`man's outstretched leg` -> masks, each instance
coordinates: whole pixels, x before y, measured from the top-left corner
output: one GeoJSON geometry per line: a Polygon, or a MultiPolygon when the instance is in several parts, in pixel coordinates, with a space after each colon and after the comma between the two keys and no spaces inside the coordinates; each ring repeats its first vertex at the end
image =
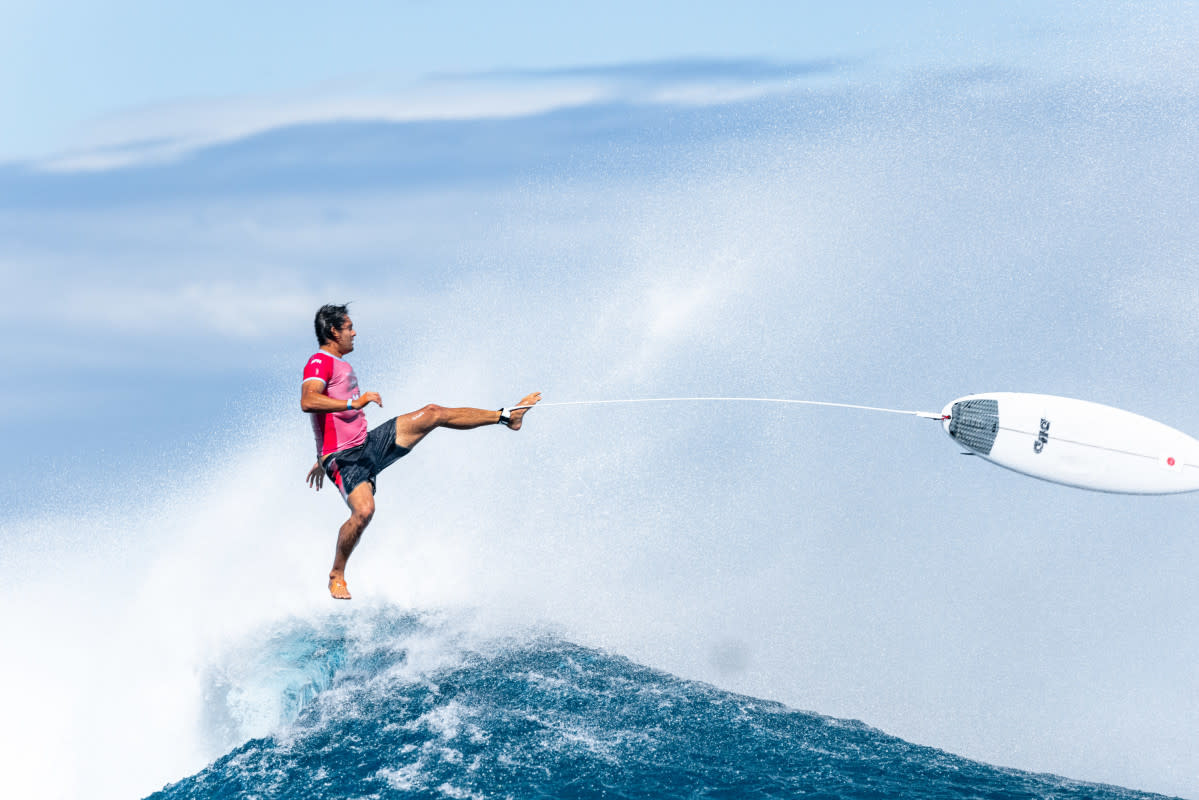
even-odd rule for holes
{"type": "MultiPolygon", "coordinates": [[[[463,430],[496,424],[501,421],[501,412],[472,408],[445,408],[435,405],[429,405],[415,412],[395,418],[395,445],[403,449],[382,453],[374,462],[375,470],[381,470],[410,450],[435,428],[444,427],[463,430]]],[[[329,575],[329,591],[334,598],[348,600],[351,596],[346,585],[344,573],[348,559],[373,515],[375,507],[372,483],[368,480],[355,486],[346,499],[352,511],[350,518],[340,528],[334,563],[329,575]]],[[[516,430],[520,428],[527,408],[518,408],[507,415],[509,428],[516,430]]],[[[535,392],[526,396],[518,405],[531,406],[540,401],[541,393],[535,392]]],[[[378,426],[368,437],[367,450],[372,448],[370,436],[386,427],[378,426]]]]}
{"type": "MultiPolygon", "coordinates": [[[[410,450],[433,430],[439,427],[464,430],[497,424],[500,420],[500,411],[471,408],[445,408],[434,404],[430,404],[412,413],[396,417],[396,445],[410,450]]],[[[520,408],[509,413],[510,420],[508,427],[515,431],[520,429],[527,408],[520,408]]],[[[535,392],[528,395],[519,402],[517,406],[532,406],[541,400],[541,392],[535,392]]]]}
{"type": "Polygon", "coordinates": [[[347,560],[357,545],[363,532],[373,516],[375,507],[372,484],[365,480],[353,489],[347,499],[351,509],[351,517],[340,527],[333,566],[329,575],[329,589],[333,598],[347,600],[351,599],[344,577],[347,560]]]}

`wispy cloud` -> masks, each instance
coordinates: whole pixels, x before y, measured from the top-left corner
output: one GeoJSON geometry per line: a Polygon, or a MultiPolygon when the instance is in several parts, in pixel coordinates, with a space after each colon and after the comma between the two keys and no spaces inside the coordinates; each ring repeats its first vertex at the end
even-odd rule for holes
{"type": "Polygon", "coordinates": [[[92,171],[171,161],[199,149],[245,138],[280,127],[325,122],[372,121],[400,122],[518,117],[602,101],[609,96],[602,86],[573,85],[552,87],[483,89],[467,87],[433,89],[426,87],[391,96],[322,96],[303,98],[249,98],[183,103],[154,107],[113,117],[96,125],[85,136],[87,143],[75,151],[44,160],[36,166],[49,171],[92,171]]]}
{"type": "Polygon", "coordinates": [[[551,70],[516,70],[434,77],[422,84],[392,91],[319,91],[311,94],[194,100],[133,110],[97,121],[83,132],[78,147],[34,164],[38,169],[51,172],[102,171],[175,160],[206,147],[232,142],[281,127],[328,122],[405,122],[516,118],[597,104],[616,103],[700,106],[748,100],[794,90],[796,80],[835,73],[846,65],[830,61],[783,64],[761,61],[714,61],[692,60],[551,70]]]}
{"type": "Polygon", "coordinates": [[[851,67],[860,62],[846,59],[823,59],[795,62],[782,62],[748,59],[678,59],[619,64],[579,66],[547,69],[513,69],[471,73],[444,73],[433,77],[441,79],[485,81],[490,80],[539,80],[596,79],[611,81],[647,83],[696,83],[716,81],[771,81],[796,79],[836,73],[851,67]]]}
{"type": "Polygon", "coordinates": [[[121,287],[107,288],[92,286],[66,295],[53,308],[56,316],[75,325],[95,325],[108,333],[149,334],[177,331],[193,336],[216,336],[238,341],[282,333],[298,318],[302,319],[323,301],[323,296],[317,291],[280,291],[278,286],[250,286],[227,283],[191,282],[158,289],[121,287]]]}

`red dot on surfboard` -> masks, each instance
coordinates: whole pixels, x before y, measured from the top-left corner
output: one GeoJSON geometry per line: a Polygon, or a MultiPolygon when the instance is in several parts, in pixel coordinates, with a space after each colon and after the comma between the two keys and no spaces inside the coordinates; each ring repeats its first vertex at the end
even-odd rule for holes
{"type": "Polygon", "coordinates": [[[1176,464],[1174,457],[1168,457],[1167,462],[1168,465],[1172,467],[1176,464]]]}

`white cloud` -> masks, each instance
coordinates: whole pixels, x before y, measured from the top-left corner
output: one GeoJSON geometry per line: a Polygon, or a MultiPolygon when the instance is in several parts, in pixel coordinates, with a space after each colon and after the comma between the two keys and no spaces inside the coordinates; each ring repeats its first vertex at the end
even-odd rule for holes
{"type": "Polygon", "coordinates": [[[97,324],[105,331],[136,334],[185,332],[189,335],[207,334],[240,339],[256,338],[287,332],[294,328],[296,317],[305,318],[326,300],[315,292],[279,292],[277,287],[237,285],[233,283],[193,283],[162,288],[112,287],[103,288],[92,286],[73,291],[47,309],[53,316],[76,325],[97,324]]]}
{"type": "Polygon", "coordinates": [[[226,98],[159,105],[118,114],[96,122],[83,131],[79,145],[71,151],[41,160],[35,166],[49,172],[102,171],[137,165],[169,162],[204,147],[230,142],[291,125],[355,121],[402,122],[513,118],[607,102],[700,106],[748,100],[788,91],[793,82],[726,79],[700,81],[686,78],[645,82],[627,82],[615,77],[588,76],[567,80],[559,78],[518,82],[438,81],[391,92],[356,92],[226,98]]]}
{"type": "Polygon", "coordinates": [[[100,171],[139,164],[167,162],[203,147],[229,142],[290,125],[340,121],[379,121],[400,122],[517,117],[598,102],[608,95],[604,88],[588,84],[569,86],[484,89],[466,86],[423,87],[402,94],[366,96],[258,97],[189,102],[159,106],[119,115],[95,124],[84,136],[85,142],[77,151],[43,160],[38,166],[47,171],[100,171]]]}

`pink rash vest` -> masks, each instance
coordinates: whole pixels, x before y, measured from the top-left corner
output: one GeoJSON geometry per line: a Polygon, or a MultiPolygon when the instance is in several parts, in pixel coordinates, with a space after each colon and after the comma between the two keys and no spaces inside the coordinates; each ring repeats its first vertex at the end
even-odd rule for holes
{"type": "MultiPolygon", "coordinates": [[[[362,410],[353,409],[339,412],[310,412],[318,454],[318,458],[362,444],[366,440],[368,428],[365,414],[362,410]]],[[[319,351],[310,357],[304,369],[302,384],[312,380],[320,380],[324,385],[324,393],[331,398],[342,401],[358,397],[359,393],[356,375],[349,363],[324,351],[319,351]]]]}

